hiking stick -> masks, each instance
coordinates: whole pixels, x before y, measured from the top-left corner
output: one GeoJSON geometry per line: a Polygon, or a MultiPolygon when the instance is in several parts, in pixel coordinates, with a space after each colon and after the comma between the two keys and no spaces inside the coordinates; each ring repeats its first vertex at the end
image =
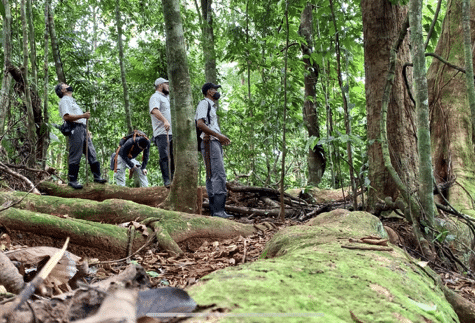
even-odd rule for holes
{"type": "Polygon", "coordinates": [[[87,118],[86,120],[86,137],[85,156],[86,162],[85,171],[86,181],[86,185],[88,185],[88,150],[88,145],[89,133],[88,128],[89,122],[87,118]]]}
{"type": "Polygon", "coordinates": [[[172,181],[171,170],[171,162],[170,149],[169,132],[167,129],[167,139],[168,161],[168,170],[170,183],[172,181]]]}

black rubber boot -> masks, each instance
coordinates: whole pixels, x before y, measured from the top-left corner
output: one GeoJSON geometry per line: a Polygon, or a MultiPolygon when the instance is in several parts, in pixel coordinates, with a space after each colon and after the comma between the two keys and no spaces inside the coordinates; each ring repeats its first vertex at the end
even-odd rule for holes
{"type": "Polygon", "coordinates": [[[162,175],[163,180],[164,182],[164,186],[168,188],[171,184],[171,180],[169,177],[169,170],[168,159],[160,159],[159,164],[162,175]]]}
{"type": "Polygon", "coordinates": [[[94,178],[94,182],[103,184],[107,182],[107,180],[102,178],[101,179],[100,163],[96,161],[95,163],[90,164],[91,171],[93,174],[94,178]]]}
{"type": "Polygon", "coordinates": [[[235,218],[233,216],[226,213],[225,210],[226,194],[215,194],[213,198],[214,198],[213,207],[214,211],[213,216],[215,216],[230,220],[235,218]]]}
{"type": "Polygon", "coordinates": [[[208,197],[209,203],[210,216],[213,216],[214,214],[214,197],[208,197]]]}
{"type": "Polygon", "coordinates": [[[68,178],[69,180],[68,185],[74,188],[75,189],[82,189],[83,187],[82,185],[77,182],[77,179],[79,171],[79,164],[69,164],[68,178]]]}

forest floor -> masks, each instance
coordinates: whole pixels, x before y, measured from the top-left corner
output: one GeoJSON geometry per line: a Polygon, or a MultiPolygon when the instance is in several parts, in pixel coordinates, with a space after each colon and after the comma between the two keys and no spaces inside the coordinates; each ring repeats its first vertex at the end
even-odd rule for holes
{"type": "MultiPolygon", "coordinates": [[[[185,254],[178,256],[165,252],[152,245],[135,255],[128,261],[119,261],[118,255],[104,253],[103,251],[72,244],[68,245],[68,251],[88,261],[89,265],[89,275],[84,279],[89,283],[102,280],[119,274],[132,262],[141,265],[147,273],[152,288],[170,286],[184,289],[195,284],[203,277],[214,271],[231,266],[237,266],[246,262],[252,262],[258,260],[266,244],[277,231],[289,226],[304,224],[307,220],[299,221],[297,216],[282,223],[270,217],[243,216],[232,221],[255,224],[265,222],[269,224],[267,230],[258,232],[245,238],[241,236],[231,239],[216,241],[210,241],[201,239],[189,240],[179,245],[185,254]]],[[[8,250],[14,250],[37,246],[48,246],[61,248],[63,241],[47,237],[37,235],[11,231],[7,236],[0,231],[0,248],[8,250]]],[[[437,266],[431,266],[441,277],[445,285],[458,292],[465,298],[475,303],[475,281],[459,273],[437,266]]],[[[404,248],[411,254],[417,257],[417,254],[411,228],[404,220],[397,218],[383,219],[383,224],[395,230],[399,237],[398,246],[404,248]]],[[[245,203],[240,203],[238,198],[234,198],[232,202],[234,207],[250,207],[245,203]]],[[[334,208],[340,207],[340,204],[336,203],[334,208]]],[[[334,193],[330,199],[335,199],[334,193]]],[[[2,297],[0,292],[0,302],[2,297]]]]}

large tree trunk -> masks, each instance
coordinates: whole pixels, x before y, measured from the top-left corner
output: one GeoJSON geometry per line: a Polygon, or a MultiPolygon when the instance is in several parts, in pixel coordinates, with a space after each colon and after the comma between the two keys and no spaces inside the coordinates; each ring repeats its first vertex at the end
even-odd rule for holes
{"type": "Polygon", "coordinates": [[[22,26],[23,42],[22,40],[23,48],[23,65],[22,69],[24,90],[24,103],[26,107],[27,119],[27,126],[28,140],[30,144],[30,152],[28,160],[28,166],[34,166],[36,162],[36,140],[37,142],[35,119],[32,104],[31,96],[31,92],[28,80],[29,79],[28,64],[28,45],[29,39],[27,30],[26,9],[26,4],[25,0],[22,0],[20,9],[21,15],[22,26]]]}
{"type": "MultiPolygon", "coordinates": [[[[407,8],[392,4],[388,1],[362,0],[361,6],[363,21],[365,68],[365,80],[367,115],[367,127],[369,146],[368,150],[369,168],[369,178],[371,182],[371,189],[369,189],[368,205],[371,210],[377,201],[388,196],[395,200],[400,194],[395,183],[384,165],[380,140],[381,104],[389,66],[390,49],[398,35],[407,12],[407,8]]],[[[415,113],[404,85],[402,74],[402,65],[410,61],[408,42],[407,38],[399,49],[397,62],[395,78],[388,110],[388,120],[387,127],[392,164],[403,181],[411,189],[415,187],[414,180],[417,169],[416,160],[415,113]]]]}
{"type": "Polygon", "coordinates": [[[180,4],[179,0],[162,0],[166,31],[166,43],[167,53],[168,73],[171,83],[171,106],[173,126],[174,152],[176,169],[169,196],[165,202],[164,207],[170,208],[179,211],[194,213],[196,209],[197,194],[196,193],[198,178],[198,154],[196,150],[196,133],[194,129],[194,121],[195,107],[193,106],[190,76],[189,75],[182,21],[180,13],[180,4]]]}
{"type": "MultiPolygon", "coordinates": [[[[475,157],[474,153],[470,106],[468,101],[466,80],[463,74],[434,58],[428,72],[429,103],[431,111],[431,128],[432,150],[436,183],[443,183],[455,178],[458,185],[453,185],[444,193],[453,206],[473,216],[473,198],[475,191],[473,174],[475,170],[475,157]]],[[[462,25],[461,0],[455,1],[449,0],[447,7],[447,14],[444,20],[440,37],[436,49],[436,54],[452,64],[464,67],[464,54],[462,25]]],[[[470,13],[472,22],[475,18],[475,10],[470,13]]],[[[471,34],[472,44],[475,36],[472,28],[471,34]]],[[[472,9],[475,2],[471,0],[472,9]]]]}
{"type": "Polygon", "coordinates": [[[116,20],[118,35],[119,62],[120,66],[124,98],[124,103],[126,123],[128,129],[128,133],[131,133],[133,131],[133,127],[131,119],[130,105],[128,89],[126,80],[124,62],[124,58],[122,36],[123,32],[122,31],[122,21],[120,15],[120,0],[116,0],[116,20]]]}
{"type": "MultiPolygon", "coordinates": [[[[84,186],[84,188],[80,190],[73,189],[69,186],[61,184],[57,184],[50,182],[43,182],[38,185],[38,188],[41,192],[58,197],[88,199],[96,201],[103,201],[109,199],[121,199],[135,202],[141,204],[155,207],[165,200],[167,193],[167,189],[163,187],[151,187],[131,188],[112,185],[91,184],[84,186]]],[[[197,194],[195,190],[194,194],[197,194]]]]}
{"type": "MultiPolygon", "coordinates": [[[[48,66],[49,32],[49,21],[48,16],[50,9],[50,0],[45,0],[44,18],[45,22],[44,41],[44,56],[45,54],[44,63],[44,91],[43,96],[44,94],[43,100],[44,104],[43,108],[44,124],[48,124],[49,120],[48,105],[48,96],[49,72],[48,66]]],[[[42,156],[45,157],[47,156],[47,150],[49,146],[49,132],[46,128],[44,139],[42,150],[42,156]]],[[[43,158],[42,166],[43,170],[46,166],[46,158],[43,158]]]]}
{"type": "MultiPolygon", "coordinates": [[[[301,44],[302,53],[304,56],[303,60],[305,64],[305,73],[304,77],[305,91],[305,97],[303,109],[303,117],[308,133],[309,138],[320,138],[320,131],[318,121],[318,116],[316,106],[316,84],[318,79],[319,67],[311,57],[313,50],[313,34],[313,15],[312,10],[313,6],[309,1],[303,11],[301,15],[300,34],[305,38],[306,42],[301,44]]],[[[308,169],[308,177],[307,181],[309,185],[316,186],[319,184],[325,171],[326,161],[323,148],[318,145],[309,148],[307,159],[308,169]]]]}
{"type": "Polygon", "coordinates": [[[10,98],[9,94],[11,85],[12,77],[8,71],[8,67],[11,56],[11,30],[12,18],[10,10],[10,5],[8,0],[2,0],[5,12],[3,19],[3,49],[4,59],[3,72],[2,83],[0,91],[0,137],[3,136],[7,109],[9,108],[10,104],[10,98]]]}
{"type": "MultiPolygon", "coordinates": [[[[71,237],[71,242],[106,250],[110,252],[118,252],[127,250],[127,229],[110,225],[124,222],[139,221],[150,226],[154,229],[159,246],[164,250],[178,253],[182,252],[177,243],[192,239],[210,238],[227,239],[241,235],[248,236],[260,228],[250,225],[237,223],[214,217],[210,217],[164,210],[127,201],[111,199],[103,202],[87,201],[69,198],[65,199],[56,197],[31,195],[25,197],[26,193],[15,192],[13,193],[0,193],[0,205],[6,205],[17,202],[14,206],[0,213],[0,224],[12,230],[19,230],[59,238],[71,237]]],[[[136,247],[140,247],[146,239],[138,235],[136,247]]]]}

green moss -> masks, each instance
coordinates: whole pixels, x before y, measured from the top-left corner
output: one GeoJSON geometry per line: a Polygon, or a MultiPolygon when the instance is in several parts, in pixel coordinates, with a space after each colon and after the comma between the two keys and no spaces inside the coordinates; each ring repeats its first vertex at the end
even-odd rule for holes
{"type": "MultiPolygon", "coordinates": [[[[216,304],[216,307],[225,308],[234,313],[318,313],[316,317],[286,317],[284,322],[352,322],[351,312],[358,319],[364,322],[397,322],[404,318],[414,322],[423,322],[427,319],[433,322],[459,322],[451,306],[446,302],[443,294],[425,272],[407,258],[403,251],[395,247],[393,252],[343,249],[341,245],[349,243],[347,237],[359,238],[368,235],[379,235],[379,227],[377,218],[364,212],[348,212],[337,210],[332,212],[320,215],[313,221],[312,226],[296,226],[287,228],[276,234],[266,247],[263,253],[268,259],[262,259],[252,263],[217,271],[203,278],[202,283],[191,287],[188,293],[201,305],[216,304]]],[[[275,317],[229,317],[222,320],[224,322],[271,322],[282,321],[275,317]]]]}

